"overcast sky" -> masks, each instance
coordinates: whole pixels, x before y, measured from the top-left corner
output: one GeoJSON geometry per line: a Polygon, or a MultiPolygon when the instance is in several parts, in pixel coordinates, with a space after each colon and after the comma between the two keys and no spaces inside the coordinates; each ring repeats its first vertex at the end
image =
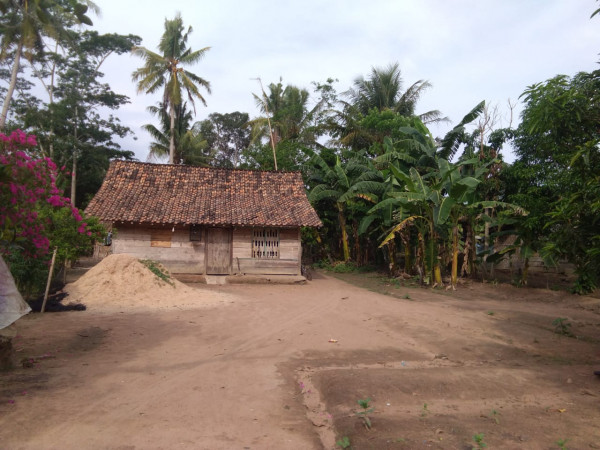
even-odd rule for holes
{"type": "MultiPolygon", "coordinates": [[[[211,82],[212,94],[206,96],[208,107],[198,106],[196,120],[203,120],[212,112],[226,113],[236,111],[248,112],[252,118],[258,114],[252,95],[261,89],[253,78],[261,77],[265,85],[283,78],[283,83],[311,89],[311,82],[337,78],[337,92],[345,91],[357,76],[368,75],[372,66],[383,67],[395,62],[400,64],[405,88],[422,78],[434,85],[422,98],[417,107],[417,113],[438,109],[455,124],[482,99],[499,106],[504,116],[499,126],[507,126],[509,119],[507,100],[515,102],[526,87],[559,74],[573,75],[577,72],[596,70],[600,49],[600,17],[590,18],[591,14],[600,4],[592,0],[368,0],[300,0],[178,0],[166,1],[95,0],[103,13],[94,19],[94,28],[103,33],[137,34],[143,39],[142,45],[155,51],[164,28],[164,20],[180,12],[185,24],[194,27],[189,42],[192,49],[211,47],[205,58],[190,70],[211,82]]],[[[140,127],[154,120],[145,109],[161,98],[137,93],[130,74],[143,63],[141,59],[128,55],[110,58],[103,67],[105,78],[116,92],[128,95],[132,102],[117,112],[122,122],[134,130],[137,140],[127,139],[122,144],[125,149],[134,150],[139,160],[146,160],[150,138],[140,127]]],[[[431,126],[434,136],[442,136],[453,125],[431,126]]],[[[504,158],[510,162],[514,157],[508,151],[504,158]]]]}

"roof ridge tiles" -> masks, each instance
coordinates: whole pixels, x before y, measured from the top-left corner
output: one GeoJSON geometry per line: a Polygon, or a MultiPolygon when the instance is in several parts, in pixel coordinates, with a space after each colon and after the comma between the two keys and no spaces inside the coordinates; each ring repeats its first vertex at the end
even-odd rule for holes
{"type": "Polygon", "coordinates": [[[195,170],[199,169],[214,170],[218,170],[235,171],[255,173],[277,173],[281,174],[294,173],[303,173],[299,170],[276,170],[254,169],[217,167],[207,167],[187,165],[181,164],[161,163],[157,163],[133,160],[115,159],[111,161],[111,164],[116,163],[134,164],[159,167],[164,166],[182,168],[190,168],[195,170]]]}

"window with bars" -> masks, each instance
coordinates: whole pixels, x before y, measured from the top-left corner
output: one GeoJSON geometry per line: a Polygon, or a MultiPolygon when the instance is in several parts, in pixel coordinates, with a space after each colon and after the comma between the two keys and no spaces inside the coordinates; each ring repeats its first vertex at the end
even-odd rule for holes
{"type": "Polygon", "coordinates": [[[252,254],[252,258],[267,259],[279,259],[279,243],[280,245],[279,236],[279,230],[271,228],[265,228],[261,229],[253,229],[252,254]]]}
{"type": "Polygon", "coordinates": [[[190,241],[200,241],[202,240],[202,236],[203,230],[201,226],[197,225],[191,225],[190,228],[190,241]]]}

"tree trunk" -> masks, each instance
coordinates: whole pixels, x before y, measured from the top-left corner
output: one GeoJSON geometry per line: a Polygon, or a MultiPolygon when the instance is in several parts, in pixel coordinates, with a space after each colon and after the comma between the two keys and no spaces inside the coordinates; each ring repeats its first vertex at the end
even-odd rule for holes
{"type": "Polygon", "coordinates": [[[420,281],[421,286],[424,281],[424,275],[426,274],[425,249],[425,244],[423,235],[419,230],[418,235],[418,242],[416,263],[416,267],[419,273],[420,281]]]}
{"type": "Polygon", "coordinates": [[[463,254],[463,263],[460,272],[463,277],[472,273],[472,259],[475,248],[472,247],[472,237],[471,239],[472,231],[468,220],[464,226],[466,230],[466,236],[463,254]]]}
{"type": "MultiPolygon", "coordinates": [[[[76,187],[77,169],[78,151],[77,147],[73,148],[73,157],[71,179],[71,204],[74,208],[76,200],[76,187]]],[[[78,108],[76,105],[75,110],[74,140],[76,146],[77,146],[78,142],[78,108]]]]}
{"type": "Polygon", "coordinates": [[[348,240],[348,236],[346,228],[346,220],[344,214],[342,205],[338,204],[338,214],[339,224],[341,229],[342,243],[344,261],[346,262],[350,260],[349,247],[348,240]]]}
{"type": "Polygon", "coordinates": [[[362,266],[363,265],[360,251],[360,244],[358,230],[358,222],[354,219],[352,223],[352,227],[354,242],[354,257],[356,262],[358,266],[362,266]]]}
{"type": "Polygon", "coordinates": [[[175,151],[175,110],[173,105],[171,103],[170,108],[170,133],[169,156],[169,163],[174,165],[175,151]]]}
{"type": "Polygon", "coordinates": [[[521,285],[526,286],[527,284],[528,273],[529,265],[529,258],[525,258],[524,263],[524,265],[521,278],[521,285]]]}
{"type": "Polygon", "coordinates": [[[458,225],[454,223],[452,233],[452,259],[451,280],[451,284],[453,289],[455,289],[457,284],[458,266],[458,225]]]}
{"type": "Polygon", "coordinates": [[[389,241],[387,245],[388,249],[389,265],[389,273],[391,277],[395,276],[396,272],[396,249],[395,242],[393,239],[389,241]]]}
{"type": "Polygon", "coordinates": [[[13,64],[11,75],[10,83],[8,88],[4,102],[3,108],[0,117],[0,131],[4,131],[7,119],[8,111],[14,90],[16,86],[18,72],[20,65],[20,59],[23,45],[22,42],[19,42],[15,54],[15,60],[13,64]]]}
{"type": "Polygon", "coordinates": [[[412,262],[413,264],[410,245],[410,241],[408,241],[404,243],[405,265],[404,269],[405,273],[410,274],[413,272],[412,262]]]}
{"type": "Polygon", "coordinates": [[[433,286],[438,285],[443,285],[441,275],[441,271],[440,264],[438,256],[438,252],[436,250],[436,236],[435,229],[433,223],[433,219],[430,222],[430,242],[428,243],[430,247],[429,257],[430,259],[430,277],[431,275],[430,281],[433,286]]]}
{"type": "MultiPolygon", "coordinates": [[[[49,105],[53,105],[53,98],[55,77],[56,67],[56,62],[54,62],[52,66],[51,75],[51,82],[48,90],[49,100],[49,105]]],[[[51,123],[48,137],[49,141],[49,155],[51,159],[54,158],[54,154],[53,135],[54,137],[53,129],[54,121],[52,116],[50,123],[51,123]]],[[[59,52],[58,51],[58,45],[59,47],[58,41],[56,42],[55,53],[59,52]]]]}

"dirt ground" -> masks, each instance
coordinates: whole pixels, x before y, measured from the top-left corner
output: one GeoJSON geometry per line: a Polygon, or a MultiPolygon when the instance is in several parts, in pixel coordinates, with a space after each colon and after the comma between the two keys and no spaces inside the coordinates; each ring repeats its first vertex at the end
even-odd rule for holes
{"type": "Polygon", "coordinates": [[[456,291],[418,289],[372,275],[347,275],[345,281],[318,273],[307,285],[258,285],[196,286],[200,307],[180,306],[158,309],[87,310],[27,315],[17,323],[19,335],[13,345],[27,366],[0,375],[0,449],[334,449],[338,440],[356,449],[473,448],[475,435],[490,448],[523,449],[558,449],[563,439],[569,449],[600,448],[600,378],[592,374],[600,368],[600,299],[572,296],[562,291],[516,288],[509,285],[464,284],[456,291]],[[370,431],[358,415],[358,399],[370,399],[370,431]],[[552,321],[564,317],[564,328],[575,337],[557,334],[552,321]]]}

